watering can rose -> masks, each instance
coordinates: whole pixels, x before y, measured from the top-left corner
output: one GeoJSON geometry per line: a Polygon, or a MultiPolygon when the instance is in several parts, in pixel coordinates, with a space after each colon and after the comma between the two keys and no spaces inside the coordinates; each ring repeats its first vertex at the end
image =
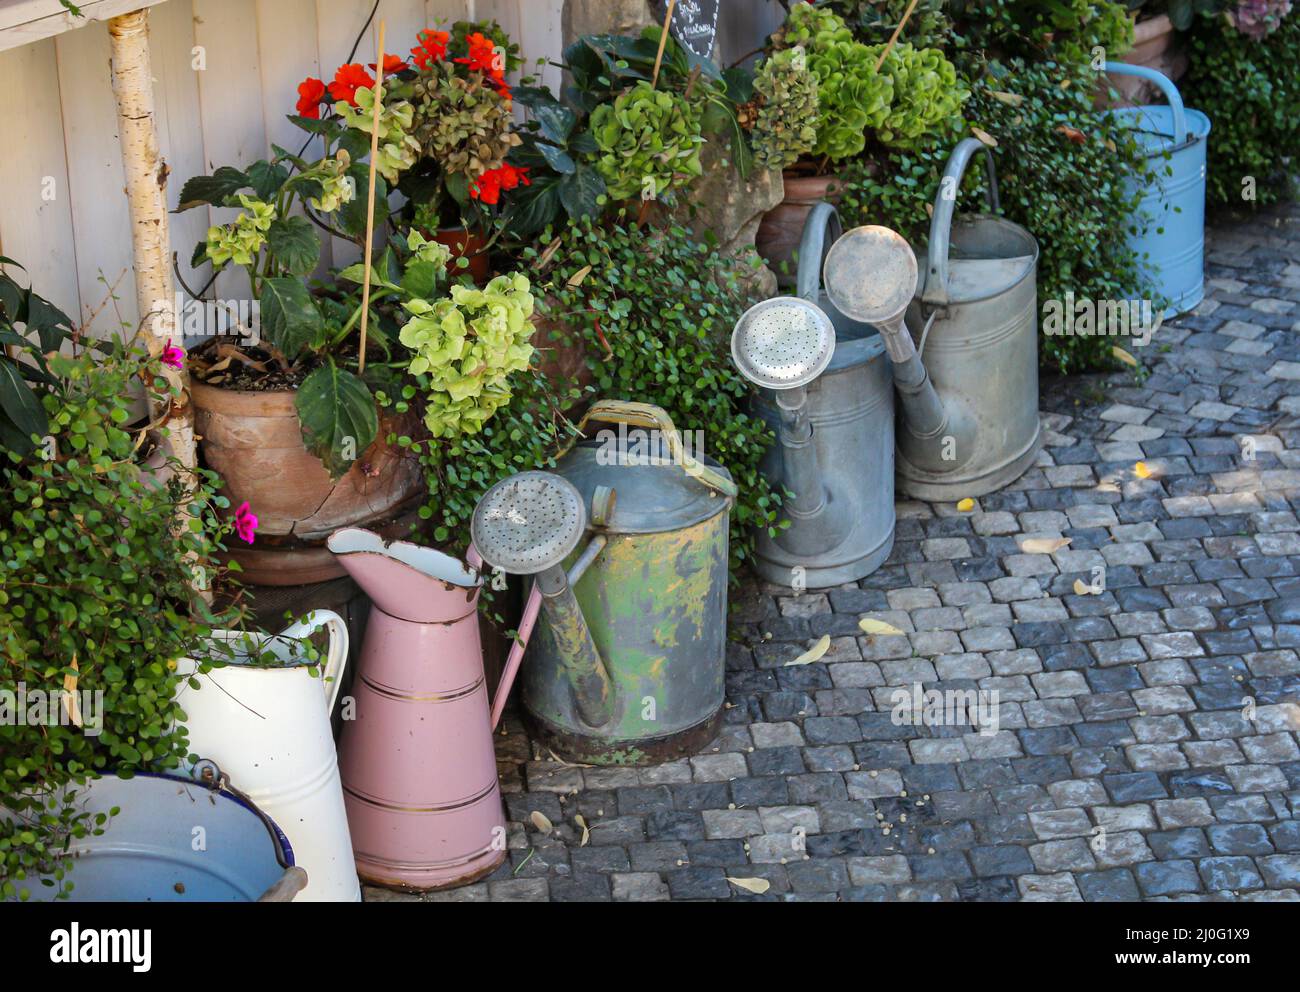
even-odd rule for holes
{"type": "Polygon", "coordinates": [[[510,398],[509,375],[527,368],[534,351],[529,341],[534,329],[531,319],[535,306],[528,277],[518,273],[494,278],[484,288],[453,286],[448,297],[432,302],[417,299],[404,304],[411,316],[400,332],[401,343],[416,353],[408,367],[411,374],[428,376],[431,389],[425,423],[436,439],[475,433],[510,398]]]}

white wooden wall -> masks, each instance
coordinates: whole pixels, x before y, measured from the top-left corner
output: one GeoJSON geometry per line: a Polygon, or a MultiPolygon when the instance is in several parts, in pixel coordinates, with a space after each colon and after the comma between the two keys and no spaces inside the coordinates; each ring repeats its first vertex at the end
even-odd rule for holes
{"type": "MultiPolygon", "coordinates": [[[[11,120],[10,139],[0,151],[0,252],[26,266],[35,287],[98,336],[137,322],[127,208],[109,72],[109,40],[105,23],[92,24],[0,53],[0,84],[11,120]],[[101,308],[114,284],[116,300],[101,308]]],[[[272,142],[297,151],[305,136],[284,118],[295,110],[296,86],[305,76],[330,74],[347,56],[374,0],[168,0],[151,8],[151,44],[161,145],[171,172],[169,195],[173,209],[185,179],[224,164],[243,166],[267,154],[272,142]],[[200,55],[207,64],[201,71],[193,67],[200,55]]],[[[494,18],[521,44],[526,61],[560,57],[562,0],[382,0],[378,16],[387,20],[388,47],[405,55],[417,31],[443,20],[494,18]]],[[[206,272],[191,273],[186,262],[209,225],[231,212],[197,209],[172,216],[172,241],[188,283],[196,288],[208,280],[206,272]]],[[[231,272],[228,296],[247,294],[247,282],[231,272]]],[[[361,43],[357,60],[373,61],[374,35],[361,43]]],[[[547,69],[542,78],[555,87],[559,71],[547,69]]],[[[2,0],[0,13],[16,1],[2,0]]]]}

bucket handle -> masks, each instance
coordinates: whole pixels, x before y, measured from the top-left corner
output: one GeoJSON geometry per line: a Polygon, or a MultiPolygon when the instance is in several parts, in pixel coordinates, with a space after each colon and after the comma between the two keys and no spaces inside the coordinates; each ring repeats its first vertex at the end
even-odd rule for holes
{"type": "Polygon", "coordinates": [[[1171,109],[1173,118],[1173,143],[1176,147],[1186,140],[1188,133],[1185,110],[1181,95],[1172,81],[1163,74],[1149,67],[1108,61],[1104,65],[1104,72],[1138,77],[1157,86],[1161,90],[1171,109]]]}
{"type": "Polygon", "coordinates": [[[928,267],[924,280],[921,299],[938,309],[949,305],[949,259],[951,230],[957,196],[967,166],[976,152],[983,151],[986,159],[986,200],[991,214],[1001,213],[995,167],[991,149],[977,138],[966,138],[957,145],[947,163],[934,207],[929,240],[928,267]],[[950,196],[944,194],[949,190],[953,191],[950,196]]]}
{"type": "Polygon", "coordinates": [[[662,408],[652,404],[617,400],[601,400],[591,406],[578,424],[578,431],[584,435],[588,422],[597,421],[657,429],[668,441],[670,456],[691,476],[716,493],[728,497],[737,497],[738,489],[735,483],[695,458],[686,454],[683,448],[680,435],[667,412],[662,408]]]}
{"type": "Polygon", "coordinates": [[[311,612],[276,636],[277,638],[298,639],[304,640],[324,626],[329,630],[329,641],[323,675],[328,700],[327,713],[331,713],[341,688],[342,679],[347,665],[349,649],[349,635],[347,625],[341,616],[330,610],[317,610],[311,612]]]}
{"type": "Polygon", "coordinates": [[[797,295],[815,305],[819,302],[821,291],[821,274],[825,256],[829,249],[843,234],[842,222],[834,205],[826,201],[819,201],[811,208],[805,224],[799,249],[799,262],[797,274],[797,295]]]}

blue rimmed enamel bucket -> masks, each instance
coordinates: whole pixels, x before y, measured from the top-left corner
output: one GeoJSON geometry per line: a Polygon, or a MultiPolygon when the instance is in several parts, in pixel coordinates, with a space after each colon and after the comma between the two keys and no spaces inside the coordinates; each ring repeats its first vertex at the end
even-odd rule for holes
{"type": "MultiPolygon", "coordinates": [[[[74,902],[230,902],[285,901],[304,885],[305,873],[294,867],[294,856],[287,838],[275,823],[228,783],[211,762],[200,762],[195,769],[196,778],[137,773],[131,778],[102,777],[77,790],[75,807],[93,815],[119,809],[104,826],[102,835],[73,839],[71,850],[74,859],[66,877],[75,885],[69,898],[74,902]],[[206,781],[206,769],[215,772],[206,781]]],[[[29,886],[33,899],[49,898],[58,890],[37,883],[29,886]]]]}
{"type": "Polygon", "coordinates": [[[1144,66],[1108,62],[1104,68],[1109,73],[1139,77],[1158,86],[1169,104],[1112,109],[1110,115],[1133,133],[1146,157],[1149,174],[1141,191],[1141,200],[1132,217],[1128,239],[1146,283],[1144,292],[1167,303],[1166,318],[1194,309],[1204,296],[1204,233],[1207,149],[1211,123],[1205,113],[1185,108],[1177,88],[1165,75],[1144,66]]]}

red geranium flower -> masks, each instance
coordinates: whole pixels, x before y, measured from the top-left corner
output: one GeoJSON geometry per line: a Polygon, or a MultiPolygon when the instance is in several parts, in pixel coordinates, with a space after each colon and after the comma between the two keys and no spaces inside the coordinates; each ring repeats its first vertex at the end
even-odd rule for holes
{"type": "Polygon", "coordinates": [[[501,191],[514,189],[521,185],[530,186],[531,182],[526,175],[528,167],[521,168],[505,163],[500,168],[483,173],[475,183],[471,184],[470,191],[471,197],[489,205],[495,205],[499,203],[501,191]]]}
{"type": "MultiPolygon", "coordinates": [[[[386,78],[396,74],[408,68],[407,64],[404,60],[397,56],[392,54],[385,54],[384,61],[384,74],[386,78]]],[[[377,63],[372,63],[369,67],[373,70],[377,68],[377,63]]]]}
{"type": "Polygon", "coordinates": [[[329,91],[334,100],[347,102],[356,107],[355,94],[357,89],[365,87],[374,88],[376,79],[368,74],[361,64],[348,64],[338,68],[334,81],[330,84],[329,91]]]}
{"type": "Polygon", "coordinates": [[[299,99],[296,106],[297,111],[300,116],[316,119],[320,118],[320,105],[326,94],[326,87],[323,81],[309,76],[298,87],[299,99]]]}
{"type": "Polygon", "coordinates": [[[478,71],[485,75],[499,91],[504,91],[508,96],[508,91],[505,79],[505,60],[492,40],[481,33],[476,32],[467,37],[468,57],[455,59],[456,63],[465,64],[472,71],[478,71]]]}
{"type": "Polygon", "coordinates": [[[421,69],[427,70],[431,62],[443,60],[446,56],[446,48],[449,38],[448,32],[443,31],[423,30],[417,36],[418,46],[410,51],[416,65],[421,69]]]}

